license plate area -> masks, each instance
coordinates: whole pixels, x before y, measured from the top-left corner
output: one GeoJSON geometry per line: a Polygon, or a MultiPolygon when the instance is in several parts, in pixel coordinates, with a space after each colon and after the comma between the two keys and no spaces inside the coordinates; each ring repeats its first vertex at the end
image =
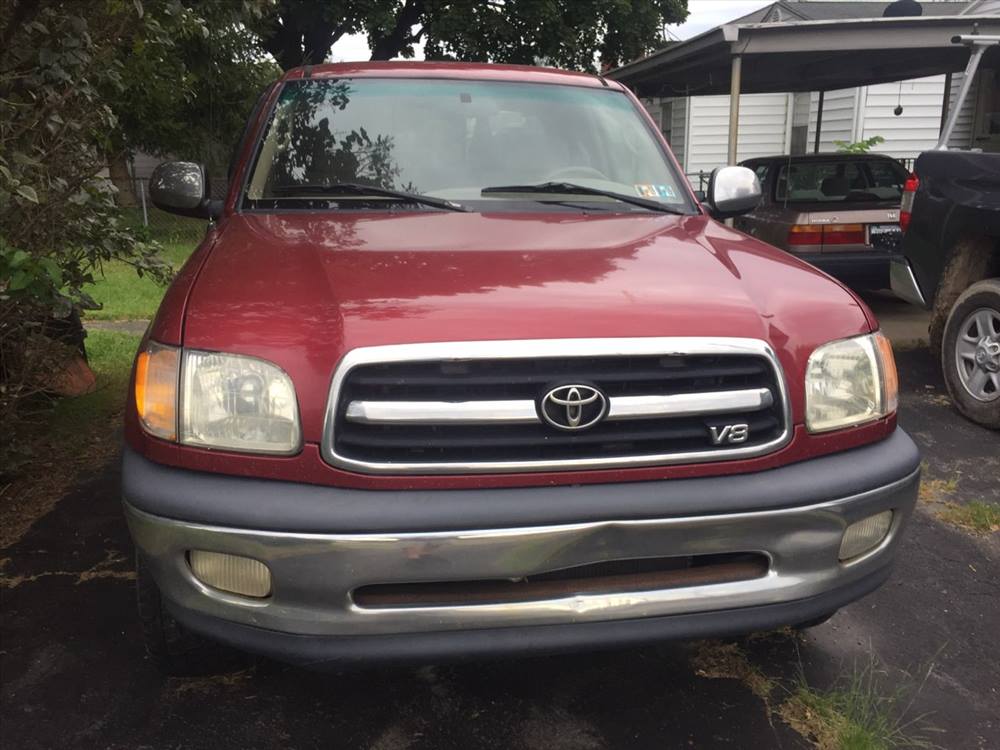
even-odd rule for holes
{"type": "Polygon", "coordinates": [[[888,250],[895,250],[900,247],[902,238],[902,231],[899,224],[872,224],[868,225],[868,244],[874,248],[888,250]]]}

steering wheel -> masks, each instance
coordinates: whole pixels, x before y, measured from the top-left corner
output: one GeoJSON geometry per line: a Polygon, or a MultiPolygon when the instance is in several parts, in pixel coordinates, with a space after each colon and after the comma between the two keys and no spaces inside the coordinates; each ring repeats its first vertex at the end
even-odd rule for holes
{"type": "Polygon", "coordinates": [[[609,178],[602,172],[594,168],[586,166],[569,166],[554,171],[546,175],[545,181],[559,181],[564,179],[579,178],[592,178],[607,181],[609,178]]]}

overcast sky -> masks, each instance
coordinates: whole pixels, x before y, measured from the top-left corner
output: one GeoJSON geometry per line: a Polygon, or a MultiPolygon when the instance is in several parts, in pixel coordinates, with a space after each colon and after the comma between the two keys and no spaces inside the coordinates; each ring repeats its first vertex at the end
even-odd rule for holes
{"type": "MultiPolygon", "coordinates": [[[[770,4],[770,0],[688,0],[689,18],[684,24],[667,27],[673,34],[682,39],[686,39],[708,30],[727,21],[740,17],[766,5],[770,4]]],[[[332,48],[330,60],[335,62],[369,60],[370,54],[365,35],[351,35],[341,39],[332,48]]],[[[418,55],[418,59],[422,59],[422,49],[418,55]]]]}

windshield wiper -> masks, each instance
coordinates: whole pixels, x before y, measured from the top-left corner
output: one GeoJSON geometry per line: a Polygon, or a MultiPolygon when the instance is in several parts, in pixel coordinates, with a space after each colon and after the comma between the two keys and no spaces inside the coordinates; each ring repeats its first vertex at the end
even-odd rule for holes
{"type": "Polygon", "coordinates": [[[290,185],[273,186],[270,190],[274,197],[289,198],[298,196],[309,197],[325,197],[334,198],[347,196],[358,197],[378,197],[393,198],[399,201],[421,204],[445,210],[464,212],[470,211],[465,207],[452,201],[430,196],[357,183],[343,182],[345,183],[290,185]]]}
{"type": "Polygon", "coordinates": [[[685,215],[684,211],[671,207],[660,202],[648,199],[567,182],[546,182],[532,185],[510,185],[487,187],[480,192],[484,195],[498,193],[549,194],[574,195],[585,195],[600,196],[661,212],[681,215],[685,215]]]}

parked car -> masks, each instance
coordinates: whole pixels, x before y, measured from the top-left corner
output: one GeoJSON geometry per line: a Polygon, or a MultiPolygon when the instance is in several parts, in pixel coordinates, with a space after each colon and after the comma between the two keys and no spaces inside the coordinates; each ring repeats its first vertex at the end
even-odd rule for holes
{"type": "Polygon", "coordinates": [[[755,210],[735,220],[735,226],[753,236],[791,253],[858,289],[888,288],[890,260],[899,252],[900,239],[899,212],[903,188],[909,172],[898,162],[887,156],[870,154],[822,153],[796,156],[778,156],[748,160],[742,163],[757,174],[763,189],[763,200],[755,210]]]}
{"type": "Polygon", "coordinates": [[[139,608],[149,653],[168,672],[207,669],[224,644],[304,664],[586,648],[672,638],[698,638],[816,622],[883,583],[916,498],[920,460],[915,444],[896,425],[897,384],[891,349],[866,305],[814,268],[716,221],[752,209],[761,194],[754,173],[736,166],[714,172],[705,205],[698,204],[656,126],[625,87],[601,78],[540,68],[457,64],[384,63],[323,65],[293,70],[264,94],[240,144],[226,201],[210,201],[203,167],[184,161],[159,166],[151,182],[152,200],[163,209],[213,219],[206,237],[174,281],[139,348],[126,418],[123,482],[124,509],[138,554],[139,608]]]}

